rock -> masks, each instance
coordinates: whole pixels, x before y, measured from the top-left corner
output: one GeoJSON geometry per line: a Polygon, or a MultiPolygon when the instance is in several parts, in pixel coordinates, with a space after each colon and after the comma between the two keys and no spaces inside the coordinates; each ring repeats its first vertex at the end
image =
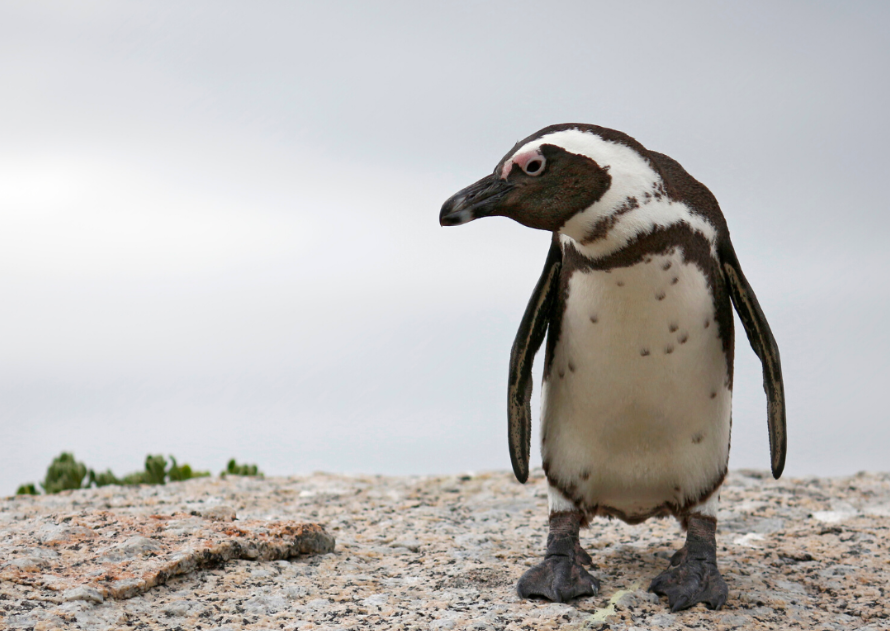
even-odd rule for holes
{"type": "Polygon", "coordinates": [[[326,611],[331,604],[329,600],[322,598],[318,598],[310,601],[306,603],[306,607],[314,611],[326,611]]]}
{"type": "Polygon", "coordinates": [[[22,557],[10,561],[10,565],[15,567],[24,572],[35,572],[39,570],[41,566],[45,566],[46,562],[37,557],[22,557]]]}
{"type": "Polygon", "coordinates": [[[674,625],[676,621],[677,615],[669,613],[658,613],[646,619],[647,624],[655,628],[661,628],[670,627],[674,625]]]}
{"type": "Polygon", "coordinates": [[[627,609],[634,609],[646,603],[658,604],[659,598],[656,594],[642,590],[630,591],[622,595],[614,604],[627,609]]]}
{"type": "Polygon", "coordinates": [[[360,603],[366,607],[380,607],[386,604],[389,598],[386,594],[374,594],[366,598],[360,603]]]}
{"type": "Polygon", "coordinates": [[[46,525],[40,531],[37,537],[40,543],[51,545],[66,543],[80,539],[93,536],[94,533],[89,529],[78,525],[62,525],[46,525]]]}
{"type": "Polygon", "coordinates": [[[81,586],[66,590],[62,595],[62,599],[67,602],[74,601],[84,601],[98,603],[102,603],[105,599],[98,590],[88,586],[81,586]]]}
{"type": "MultiPolygon", "coordinates": [[[[1,579],[63,592],[65,600],[93,600],[93,594],[102,599],[128,599],[166,582],[172,577],[190,573],[205,567],[215,567],[234,559],[269,561],[332,551],[336,542],[321,526],[290,521],[245,520],[236,527],[229,522],[206,522],[203,531],[180,528],[187,515],[175,513],[170,516],[116,513],[103,510],[81,515],[78,526],[40,526],[24,520],[15,522],[13,540],[31,547],[29,556],[16,558],[0,571],[1,579]],[[52,549],[38,547],[40,543],[52,545],[52,549]],[[44,558],[53,558],[51,570],[44,558]],[[169,524],[176,524],[175,528],[165,528],[169,524]]],[[[0,558],[12,557],[19,548],[17,544],[0,543],[0,558]]]]}
{"type": "Polygon", "coordinates": [[[97,559],[101,563],[114,563],[133,558],[140,555],[160,550],[161,546],[158,542],[143,536],[134,536],[114,546],[97,559]]]}
{"type": "Polygon", "coordinates": [[[676,614],[646,588],[684,541],[673,520],[650,520],[637,526],[595,519],[580,539],[594,559],[593,573],[602,583],[601,594],[564,604],[518,599],[514,589],[519,575],[542,557],[546,541],[547,503],[543,474],[539,469],[521,486],[506,472],[482,473],[465,480],[450,476],[405,477],[314,475],[308,477],[253,479],[201,479],[155,487],[89,489],[72,494],[0,501],[0,627],[12,629],[268,629],[348,629],[400,627],[406,629],[567,629],[673,631],[686,628],[757,631],[796,629],[880,631],[890,628],[890,614],[883,595],[889,582],[887,510],[890,505],[890,474],[868,474],[847,478],[774,479],[760,472],[730,473],[721,492],[717,558],[731,594],[724,611],[713,612],[700,605],[676,614]],[[208,519],[200,507],[238,506],[239,521],[208,519]]]}
{"type": "Polygon", "coordinates": [[[202,606],[194,601],[186,600],[176,600],[166,605],[163,609],[164,613],[169,616],[176,616],[183,617],[188,615],[196,609],[203,609],[202,606]]]}
{"type": "Polygon", "coordinates": [[[234,508],[226,505],[218,505],[205,508],[200,511],[200,515],[206,519],[216,521],[234,521],[236,518],[236,512],[234,508]]]}
{"type": "Polygon", "coordinates": [[[400,538],[389,545],[394,548],[405,548],[411,552],[416,553],[420,551],[421,547],[421,543],[417,539],[413,538],[400,538]]]}

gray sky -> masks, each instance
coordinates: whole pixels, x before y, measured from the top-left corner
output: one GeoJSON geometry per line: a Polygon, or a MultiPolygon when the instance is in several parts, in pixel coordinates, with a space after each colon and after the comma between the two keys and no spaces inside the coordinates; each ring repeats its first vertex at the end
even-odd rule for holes
{"type": "MultiPolygon", "coordinates": [[[[440,204],[452,193],[487,173],[515,141],[552,122],[588,122],[618,129],[675,158],[714,192],[727,216],[737,252],[781,345],[789,408],[788,474],[837,474],[889,467],[890,425],[883,395],[890,381],[890,254],[886,245],[890,86],[890,5],[884,2],[830,3],[403,3],[46,3],[31,1],[0,4],[0,424],[3,431],[0,493],[12,493],[20,482],[40,480],[51,458],[66,449],[91,466],[123,473],[140,468],[146,453],[164,452],[217,472],[232,455],[274,474],[327,471],[421,473],[510,468],[506,442],[506,375],[511,340],[546,254],[549,236],[497,218],[446,231],[436,223],[440,204]]],[[[731,466],[769,468],[767,433],[759,364],[739,332],[731,466]]]]}

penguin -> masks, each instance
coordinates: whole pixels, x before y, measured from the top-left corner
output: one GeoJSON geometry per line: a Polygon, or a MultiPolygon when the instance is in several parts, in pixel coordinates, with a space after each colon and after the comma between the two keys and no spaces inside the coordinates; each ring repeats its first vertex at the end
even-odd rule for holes
{"type": "Polygon", "coordinates": [[[541,597],[557,602],[598,593],[599,581],[586,570],[593,558],[580,546],[578,531],[598,515],[637,524],[654,517],[675,516],[686,534],[685,545],[672,556],[669,566],[651,581],[649,591],[666,598],[673,612],[702,603],[713,610],[723,607],[729,590],[717,567],[716,530],[719,491],[727,472],[730,443],[734,348],[733,304],[763,369],[773,477],[781,477],[786,453],[785,401],[779,351],[761,307],[739,264],[722,211],[712,193],[671,157],[647,149],[625,133],[589,124],[561,124],[545,128],[514,145],[490,174],[452,196],[441,206],[440,226],[461,225],[482,217],[501,216],[553,234],[545,265],[521,321],[510,355],[508,390],[508,441],[513,471],[521,484],[528,480],[531,426],[532,363],[546,336],[541,404],[541,448],[549,501],[549,532],[544,560],[521,575],[516,588],[521,598],[541,597]]]}

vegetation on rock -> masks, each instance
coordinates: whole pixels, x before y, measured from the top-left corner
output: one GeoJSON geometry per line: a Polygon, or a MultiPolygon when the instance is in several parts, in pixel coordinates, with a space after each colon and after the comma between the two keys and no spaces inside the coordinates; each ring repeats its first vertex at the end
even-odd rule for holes
{"type": "Polygon", "coordinates": [[[19,486],[16,492],[16,495],[38,495],[39,493],[36,487],[33,483],[27,483],[19,486]]]}
{"type": "Polygon", "coordinates": [[[253,464],[246,464],[238,465],[234,458],[228,462],[226,470],[225,470],[220,473],[220,477],[226,477],[227,475],[248,476],[258,476],[262,477],[263,475],[258,469],[257,465],[253,464]]]}
{"type": "MultiPolygon", "coordinates": [[[[83,463],[76,461],[73,454],[69,452],[64,452],[52,460],[44,480],[40,485],[46,494],[51,494],[66,490],[115,485],[162,484],[209,476],[210,471],[194,471],[188,463],[179,465],[175,457],[171,455],[168,462],[163,455],[147,455],[143,470],[131,473],[119,479],[110,469],[98,473],[92,469],[88,469],[83,463]]],[[[221,477],[228,475],[262,476],[256,465],[238,465],[235,459],[231,459],[221,477]]],[[[15,495],[38,495],[39,491],[34,483],[27,483],[19,486],[15,495]]]]}
{"type": "Polygon", "coordinates": [[[83,481],[87,474],[86,466],[76,461],[73,454],[68,452],[63,452],[58,457],[54,458],[47,471],[44,481],[41,485],[47,494],[53,494],[65,490],[81,488],[83,481]]]}

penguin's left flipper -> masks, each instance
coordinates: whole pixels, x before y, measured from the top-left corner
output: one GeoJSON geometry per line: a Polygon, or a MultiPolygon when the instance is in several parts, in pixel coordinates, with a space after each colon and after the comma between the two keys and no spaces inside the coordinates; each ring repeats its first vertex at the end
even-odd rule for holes
{"type": "Polygon", "coordinates": [[[534,357],[543,342],[549,322],[552,304],[556,294],[562,261],[561,249],[558,237],[554,234],[542,274],[534,290],[522,319],[511,351],[508,394],[508,438],[511,461],[516,478],[523,484],[528,480],[531,434],[531,417],[530,402],[532,391],[532,369],[534,357]]]}
{"type": "Polygon", "coordinates": [[[763,369],[764,388],[768,402],[768,418],[772,474],[777,480],[781,475],[784,468],[787,447],[785,398],[779,351],[765,316],[762,311],[754,292],[743,273],[732,244],[727,238],[718,248],[722,269],[728,284],[732,300],[743,324],[751,346],[761,361],[763,369]]]}

